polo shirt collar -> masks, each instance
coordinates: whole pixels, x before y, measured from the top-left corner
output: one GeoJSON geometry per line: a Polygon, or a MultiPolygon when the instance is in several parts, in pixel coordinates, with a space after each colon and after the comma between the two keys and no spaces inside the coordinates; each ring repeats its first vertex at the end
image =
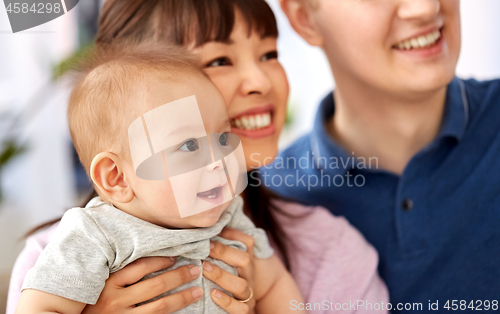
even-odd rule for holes
{"type": "MultiPolygon", "coordinates": [[[[348,160],[348,158],[352,156],[331,137],[327,129],[327,121],[333,118],[335,108],[333,95],[332,91],[321,101],[315,118],[310,140],[313,157],[319,169],[332,169],[328,167],[330,161],[330,157],[334,157],[340,160],[348,160]]],[[[335,169],[340,175],[352,169],[352,164],[348,162],[346,168],[335,169]]]]}
{"type": "Polygon", "coordinates": [[[459,142],[465,134],[469,121],[469,105],[465,85],[462,79],[455,77],[448,86],[447,90],[446,101],[443,116],[441,127],[436,140],[448,137],[457,139],[459,142]]]}
{"type": "MultiPolygon", "coordinates": [[[[316,163],[320,169],[327,169],[330,161],[330,157],[334,156],[340,160],[347,161],[355,155],[348,152],[342,147],[330,136],[325,123],[333,117],[335,110],[333,92],[331,92],[321,102],[315,117],[313,129],[311,133],[310,141],[313,157],[316,163]],[[328,163],[325,165],[325,158],[328,163]]],[[[459,142],[465,134],[469,120],[469,106],[466,93],[465,84],[459,78],[455,77],[448,86],[444,112],[440,130],[434,142],[440,139],[448,137],[457,139],[459,142]]],[[[346,168],[338,169],[338,173],[344,173],[352,169],[352,163],[348,161],[346,168]]]]}

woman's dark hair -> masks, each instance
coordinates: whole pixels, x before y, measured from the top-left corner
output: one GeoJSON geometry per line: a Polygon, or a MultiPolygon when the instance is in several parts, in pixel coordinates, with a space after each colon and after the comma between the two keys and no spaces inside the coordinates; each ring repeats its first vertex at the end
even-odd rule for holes
{"type": "MultiPolygon", "coordinates": [[[[258,33],[262,38],[279,36],[275,16],[268,4],[263,0],[107,0],[103,6],[96,40],[96,44],[105,44],[117,39],[132,39],[137,41],[154,39],[184,46],[193,44],[197,47],[211,41],[228,42],[234,26],[235,16],[238,12],[242,15],[248,27],[249,36],[253,30],[258,33]]],[[[257,183],[255,173],[250,172],[248,176],[249,180],[249,185],[242,195],[245,201],[245,212],[250,215],[256,226],[265,230],[283,258],[286,268],[291,270],[289,247],[294,247],[291,239],[285,232],[276,219],[276,215],[290,216],[275,205],[274,200],[285,200],[257,183]]],[[[37,227],[27,233],[26,237],[60,220],[56,219],[37,227]]],[[[94,191],[85,202],[82,207],[92,198],[98,195],[94,191]]]]}
{"type": "Polygon", "coordinates": [[[241,13],[248,26],[249,36],[252,31],[257,32],[262,38],[279,36],[275,16],[268,4],[263,0],[109,0],[104,3],[98,31],[96,38],[96,43],[106,43],[118,38],[149,39],[153,38],[184,46],[194,43],[196,47],[211,41],[228,42],[234,26],[236,12],[241,13]]]}
{"type": "Polygon", "coordinates": [[[256,226],[265,230],[281,256],[287,270],[291,271],[291,261],[292,255],[289,249],[291,247],[293,252],[297,252],[299,248],[296,247],[290,235],[286,233],[281,225],[278,221],[276,216],[281,215],[288,217],[299,218],[308,215],[295,216],[284,211],[276,205],[275,201],[279,200],[289,202],[295,202],[294,200],[285,198],[274,193],[262,185],[262,181],[258,177],[259,170],[252,170],[248,175],[248,185],[242,195],[245,202],[246,213],[250,215],[252,220],[256,226]]]}

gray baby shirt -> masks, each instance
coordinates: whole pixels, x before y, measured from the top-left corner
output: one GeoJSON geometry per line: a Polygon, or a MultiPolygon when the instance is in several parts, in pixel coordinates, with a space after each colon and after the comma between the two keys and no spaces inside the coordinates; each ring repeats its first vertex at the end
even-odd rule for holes
{"type": "MultiPolygon", "coordinates": [[[[236,197],[213,226],[194,229],[168,229],[139,219],[120,210],[96,197],[89,202],[85,208],[72,208],[65,213],[51,240],[38,259],[35,266],[27,273],[22,289],[35,289],[87,304],[95,304],[110,273],[116,272],[132,262],[142,257],[161,256],[178,256],[176,264],[169,268],[147,275],[142,280],[153,277],[171,269],[190,264],[202,268],[202,262],[206,260],[237,276],[235,268],[208,256],[210,251],[210,241],[216,241],[243,250],[247,250],[243,243],[222,238],[217,236],[225,226],[236,228],[254,237],[255,241],[255,257],[264,259],[272,256],[273,252],[264,230],[255,227],[253,223],[243,212],[243,201],[241,197],[236,197]]],[[[200,271],[200,276],[194,280],[148,301],[149,302],[191,287],[198,286],[203,289],[203,298],[183,309],[177,313],[226,313],[210,299],[210,289],[215,288],[226,291],[202,276],[200,271]]]]}

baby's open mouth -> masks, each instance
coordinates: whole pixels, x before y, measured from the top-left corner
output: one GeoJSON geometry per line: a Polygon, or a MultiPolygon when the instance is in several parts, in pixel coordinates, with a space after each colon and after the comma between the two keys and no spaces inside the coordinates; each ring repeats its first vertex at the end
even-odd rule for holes
{"type": "Polygon", "coordinates": [[[223,194],[222,192],[223,186],[220,186],[209,190],[197,193],[197,196],[206,201],[210,203],[215,204],[217,205],[222,203],[223,199],[223,194]]]}

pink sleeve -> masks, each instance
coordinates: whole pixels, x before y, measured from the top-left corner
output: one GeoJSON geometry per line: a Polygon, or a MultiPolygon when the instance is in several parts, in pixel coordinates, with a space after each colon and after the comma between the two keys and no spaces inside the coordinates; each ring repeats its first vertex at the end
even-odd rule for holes
{"type": "Polygon", "coordinates": [[[59,222],[46,229],[30,237],[26,241],[26,245],[17,258],[11,274],[10,282],[8,294],[6,314],[14,314],[21,292],[21,288],[26,274],[35,264],[39,256],[45,247],[49,242],[52,235],[56,229],[59,222]]]}
{"type": "Polygon", "coordinates": [[[300,218],[293,218],[278,214],[278,218],[286,233],[291,237],[294,246],[289,246],[292,253],[292,274],[302,293],[306,303],[319,304],[314,311],[310,309],[309,313],[387,313],[387,311],[375,311],[373,307],[389,301],[388,291],[386,286],[378,275],[378,255],[376,251],[364,238],[359,231],[352,227],[344,217],[335,217],[327,210],[321,207],[308,207],[291,203],[277,202],[276,204],[285,212],[300,218]],[[352,304],[357,304],[357,300],[372,304],[372,308],[364,306],[353,309],[352,304]]]}

